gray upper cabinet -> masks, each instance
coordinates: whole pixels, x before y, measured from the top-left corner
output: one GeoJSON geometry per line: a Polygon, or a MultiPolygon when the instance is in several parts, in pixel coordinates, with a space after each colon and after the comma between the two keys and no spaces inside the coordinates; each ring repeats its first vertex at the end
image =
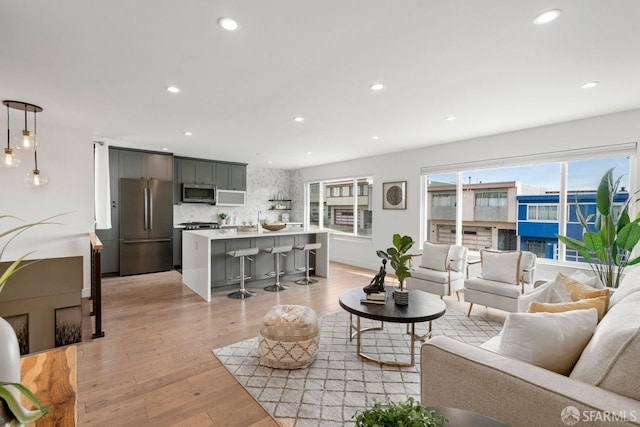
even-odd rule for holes
{"type": "Polygon", "coordinates": [[[173,169],[173,156],[161,154],[147,154],[146,162],[147,164],[147,172],[146,177],[161,180],[173,181],[174,174],[173,169]]]}
{"type": "Polygon", "coordinates": [[[153,178],[161,180],[173,180],[173,156],[166,154],[157,154],[139,151],[119,150],[119,165],[118,170],[119,174],[119,178],[153,178]]]}
{"type": "Polygon", "coordinates": [[[176,157],[174,161],[175,178],[174,183],[174,203],[177,204],[181,203],[182,183],[197,184],[205,184],[216,185],[216,178],[217,162],[206,160],[202,160],[176,157]]]}
{"type": "Polygon", "coordinates": [[[229,190],[246,191],[246,165],[242,164],[224,163],[219,162],[216,166],[216,184],[219,189],[229,190]]]}
{"type": "Polygon", "coordinates": [[[207,184],[216,184],[216,173],[217,163],[210,161],[198,161],[196,165],[196,183],[207,184]]]}

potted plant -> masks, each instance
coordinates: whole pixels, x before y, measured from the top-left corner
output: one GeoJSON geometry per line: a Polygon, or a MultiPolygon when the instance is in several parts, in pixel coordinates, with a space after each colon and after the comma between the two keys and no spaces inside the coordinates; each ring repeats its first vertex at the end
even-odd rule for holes
{"type": "MultiPolygon", "coordinates": [[[[16,425],[15,420],[19,423],[30,423],[34,422],[48,412],[47,408],[42,407],[35,397],[29,390],[19,383],[20,379],[20,358],[18,342],[14,331],[10,324],[0,317],[0,425],[16,425]],[[20,393],[35,405],[36,410],[31,411],[22,407],[20,400],[20,393]]],[[[21,225],[0,233],[0,239],[7,237],[8,239],[0,251],[0,260],[10,242],[23,232],[38,225],[51,224],[50,220],[56,216],[34,223],[21,225]]],[[[31,252],[14,260],[0,276],[0,292],[15,273],[38,261],[23,261],[31,252]]],[[[9,218],[16,218],[8,215],[1,215],[0,219],[9,218]]]]}
{"type": "Polygon", "coordinates": [[[221,224],[226,224],[226,219],[228,216],[228,214],[223,212],[220,212],[218,215],[219,219],[220,217],[221,224]]]}
{"type": "Polygon", "coordinates": [[[430,410],[419,403],[413,398],[409,397],[405,403],[393,403],[387,397],[386,404],[375,402],[372,408],[357,412],[354,416],[356,419],[356,427],[394,427],[398,426],[409,427],[442,427],[448,420],[443,416],[437,414],[434,410],[430,410]]]}
{"type": "Polygon", "coordinates": [[[625,267],[639,263],[640,257],[630,259],[631,253],[640,239],[640,215],[632,221],[629,216],[628,209],[632,199],[628,198],[619,211],[614,208],[614,197],[618,192],[621,176],[614,180],[613,175],[613,168],[610,168],[602,177],[597,190],[596,199],[597,212],[595,216],[595,225],[589,223],[594,215],[584,216],[577,204],[576,206],[577,216],[583,230],[582,240],[556,234],[559,240],[569,248],[577,251],[589,264],[593,272],[600,280],[603,285],[613,288],[617,288],[625,267]]]}
{"type": "Polygon", "coordinates": [[[411,277],[410,266],[410,262],[412,255],[407,254],[415,242],[410,236],[402,236],[399,234],[393,234],[393,247],[388,248],[386,251],[380,250],[376,251],[377,256],[387,260],[390,264],[394,271],[399,283],[399,290],[394,293],[394,298],[397,304],[402,305],[408,304],[408,292],[404,288],[404,279],[411,277]]]}

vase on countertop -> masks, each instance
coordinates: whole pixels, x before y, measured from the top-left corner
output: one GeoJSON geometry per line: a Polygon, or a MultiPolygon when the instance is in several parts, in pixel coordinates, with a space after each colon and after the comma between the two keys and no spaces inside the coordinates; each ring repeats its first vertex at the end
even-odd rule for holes
{"type": "MultiPolygon", "coordinates": [[[[0,317],[0,382],[7,382],[17,383],[21,382],[20,352],[17,338],[13,328],[7,321],[0,317]]],[[[0,400],[0,426],[7,427],[13,427],[22,425],[16,421],[3,400],[0,400]]],[[[19,402],[20,400],[20,393],[15,389],[11,391],[19,402]]]]}

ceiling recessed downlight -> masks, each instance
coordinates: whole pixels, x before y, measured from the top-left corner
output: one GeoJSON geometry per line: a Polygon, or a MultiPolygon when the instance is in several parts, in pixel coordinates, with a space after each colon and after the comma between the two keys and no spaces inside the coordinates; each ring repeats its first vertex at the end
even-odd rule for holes
{"type": "Polygon", "coordinates": [[[167,85],[166,90],[172,93],[176,93],[180,92],[180,89],[174,86],[168,86],[167,85]]]}
{"type": "Polygon", "coordinates": [[[543,12],[536,16],[533,22],[534,24],[539,25],[543,25],[551,22],[558,18],[561,13],[561,9],[552,9],[543,12]]]}
{"type": "Polygon", "coordinates": [[[370,86],[371,90],[378,91],[382,90],[384,87],[385,86],[381,83],[375,83],[370,86]]]}
{"type": "Polygon", "coordinates": [[[231,18],[226,17],[222,17],[217,21],[219,26],[228,31],[234,31],[238,29],[239,27],[238,23],[233,19],[231,18]]]}
{"type": "Polygon", "coordinates": [[[380,138],[377,136],[372,136],[371,139],[373,140],[377,140],[380,138]]]}
{"type": "Polygon", "coordinates": [[[293,120],[297,122],[303,122],[305,119],[304,118],[300,116],[295,116],[293,120]]]}
{"type": "Polygon", "coordinates": [[[164,147],[160,150],[164,151],[168,151],[169,149],[166,147],[164,147]]]}
{"type": "Polygon", "coordinates": [[[598,85],[600,83],[597,81],[592,81],[590,82],[584,83],[584,84],[580,86],[580,88],[585,89],[589,89],[594,87],[598,85]]]}
{"type": "Polygon", "coordinates": [[[192,132],[188,131],[186,131],[185,130],[184,135],[188,136],[192,136],[193,135],[192,132]]]}
{"type": "Polygon", "coordinates": [[[454,116],[449,116],[445,119],[448,121],[455,121],[457,118],[454,116]]]}
{"type": "Polygon", "coordinates": [[[313,154],[312,151],[309,151],[305,154],[309,155],[313,154]]]}

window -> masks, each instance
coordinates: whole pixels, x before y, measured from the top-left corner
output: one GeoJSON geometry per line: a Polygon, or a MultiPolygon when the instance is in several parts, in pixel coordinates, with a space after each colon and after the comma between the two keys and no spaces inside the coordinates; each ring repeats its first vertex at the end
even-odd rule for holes
{"type": "MultiPolygon", "coordinates": [[[[622,176],[621,190],[614,200],[614,210],[619,211],[633,190],[629,186],[630,157],[622,153],[635,152],[635,148],[619,148],[620,156],[588,159],[474,170],[462,170],[445,173],[424,175],[425,190],[424,199],[426,203],[424,214],[425,225],[425,239],[434,242],[461,243],[471,250],[478,250],[483,248],[528,250],[543,258],[581,262],[585,261],[560,244],[555,234],[561,234],[578,239],[582,238],[582,228],[577,216],[577,207],[586,216],[596,213],[595,198],[597,187],[603,174],[610,168],[614,166],[614,177],[622,176]],[[560,194],[566,194],[566,200],[560,200],[560,194]]],[[[595,214],[590,221],[595,224],[595,214]]],[[[583,156],[582,152],[574,156],[583,156]]]]}
{"type": "Polygon", "coordinates": [[[527,219],[531,221],[558,221],[558,205],[535,205],[529,204],[527,214],[527,219]]]}
{"type": "Polygon", "coordinates": [[[475,192],[475,207],[507,207],[507,191],[501,191],[499,192],[475,192]]]}
{"type": "Polygon", "coordinates": [[[354,178],[314,182],[307,184],[307,198],[308,202],[307,211],[307,220],[311,228],[327,230],[336,234],[341,234],[368,237],[372,234],[372,202],[369,196],[373,180],[370,176],[363,178],[354,178]]]}

